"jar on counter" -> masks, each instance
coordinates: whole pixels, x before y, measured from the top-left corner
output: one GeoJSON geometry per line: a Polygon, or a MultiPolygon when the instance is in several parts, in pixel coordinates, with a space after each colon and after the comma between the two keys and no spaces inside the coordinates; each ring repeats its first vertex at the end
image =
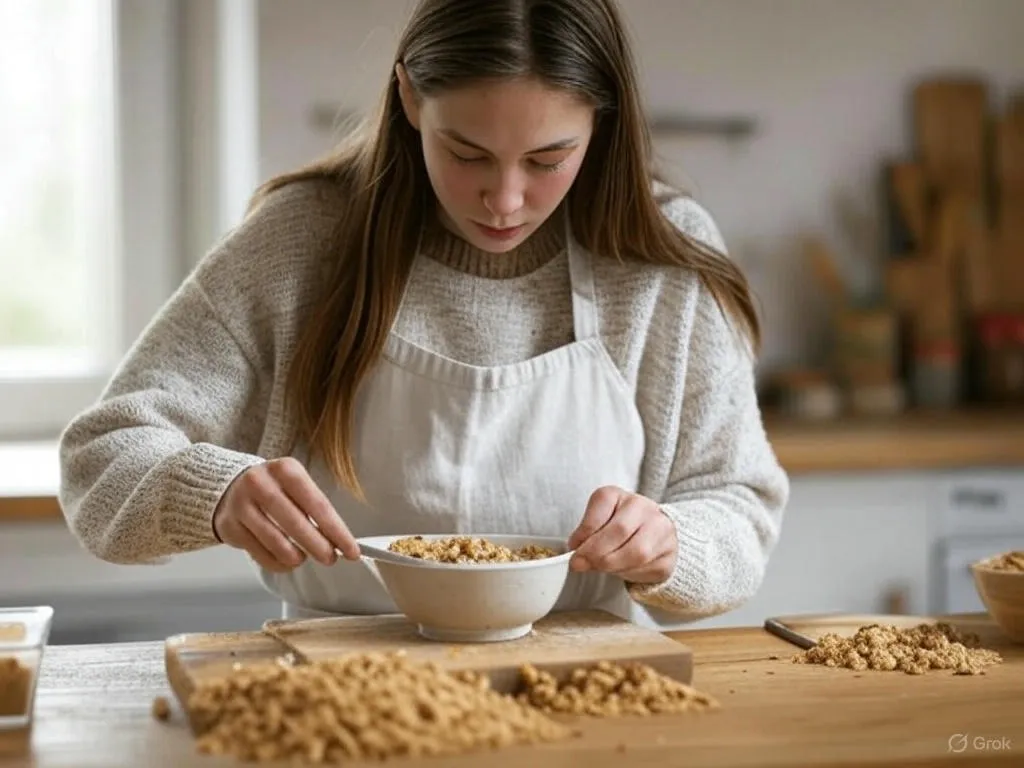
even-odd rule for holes
{"type": "Polygon", "coordinates": [[[954,340],[937,340],[925,343],[919,343],[915,349],[913,364],[913,394],[915,405],[924,408],[953,408],[961,402],[962,357],[959,345],[954,340]]]}
{"type": "Polygon", "coordinates": [[[999,313],[986,315],[980,318],[978,324],[982,395],[986,401],[995,403],[1024,402],[1024,314],[999,313]]]}
{"type": "Polygon", "coordinates": [[[835,418],[841,413],[842,405],[839,389],[825,372],[809,370],[792,370],[779,375],[777,383],[781,407],[784,413],[795,418],[811,420],[826,420],[835,418]]]}

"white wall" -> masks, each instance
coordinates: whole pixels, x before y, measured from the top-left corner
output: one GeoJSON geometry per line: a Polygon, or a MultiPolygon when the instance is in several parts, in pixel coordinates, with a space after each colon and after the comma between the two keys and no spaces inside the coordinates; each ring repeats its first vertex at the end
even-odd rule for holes
{"type": "MultiPolygon", "coordinates": [[[[1019,0],[620,0],[633,29],[649,106],[654,110],[750,115],[759,121],[760,131],[753,140],[731,146],[713,138],[659,143],[672,175],[689,186],[717,217],[735,257],[747,268],[764,309],[767,331],[764,366],[802,359],[814,349],[820,308],[792,245],[795,237],[808,230],[824,233],[840,249],[855,279],[868,275],[880,241],[876,188],[880,163],[886,155],[908,153],[908,88],[917,77],[959,67],[992,78],[994,103],[1000,103],[1008,87],[1024,87],[1024,49],[1019,40],[1024,24],[1024,3],[1019,0]]],[[[342,103],[358,110],[373,104],[390,63],[398,31],[410,0],[287,0],[260,0],[261,176],[299,165],[328,148],[330,137],[311,128],[307,111],[314,102],[342,103]]]]}

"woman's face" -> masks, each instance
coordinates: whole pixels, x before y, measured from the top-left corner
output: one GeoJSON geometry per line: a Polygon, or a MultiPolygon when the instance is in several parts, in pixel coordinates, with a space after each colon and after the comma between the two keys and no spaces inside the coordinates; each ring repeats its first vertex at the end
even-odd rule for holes
{"type": "Polygon", "coordinates": [[[578,174],[593,131],[594,109],[569,93],[553,89],[531,79],[501,81],[467,87],[416,101],[400,72],[403,105],[410,122],[420,132],[427,171],[442,210],[445,226],[478,248],[495,253],[507,252],[526,240],[558,207],[578,174]]]}

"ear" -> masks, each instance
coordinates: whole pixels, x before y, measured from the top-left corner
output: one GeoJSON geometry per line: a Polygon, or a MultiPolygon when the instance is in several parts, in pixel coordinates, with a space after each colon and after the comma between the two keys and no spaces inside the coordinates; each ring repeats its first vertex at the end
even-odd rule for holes
{"type": "Polygon", "coordinates": [[[408,76],[402,64],[398,63],[395,67],[395,73],[398,83],[398,87],[399,95],[403,110],[407,119],[414,129],[420,131],[420,124],[419,105],[414,91],[409,81],[408,76]]]}

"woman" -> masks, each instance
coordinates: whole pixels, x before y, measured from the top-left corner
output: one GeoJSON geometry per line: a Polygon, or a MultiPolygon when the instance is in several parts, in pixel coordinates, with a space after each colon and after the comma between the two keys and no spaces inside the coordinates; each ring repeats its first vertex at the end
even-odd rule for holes
{"type": "Polygon", "coordinates": [[[614,0],[422,0],[403,34],[378,116],[324,161],[265,184],[243,223],[209,253],[136,342],[98,403],[72,421],[61,438],[62,502],[70,527],[92,553],[115,563],[144,563],[222,543],[243,550],[255,561],[264,584],[284,601],[286,616],[395,611],[394,605],[359,561],[352,536],[424,533],[525,533],[562,536],[578,550],[559,607],[603,607],[639,621],[667,613],[677,623],[725,612],[756,592],[778,533],[789,484],[766,440],[755,396],[752,358],[759,339],[758,321],[744,277],[726,258],[719,233],[703,209],[654,181],[634,66],[614,0]]]}

